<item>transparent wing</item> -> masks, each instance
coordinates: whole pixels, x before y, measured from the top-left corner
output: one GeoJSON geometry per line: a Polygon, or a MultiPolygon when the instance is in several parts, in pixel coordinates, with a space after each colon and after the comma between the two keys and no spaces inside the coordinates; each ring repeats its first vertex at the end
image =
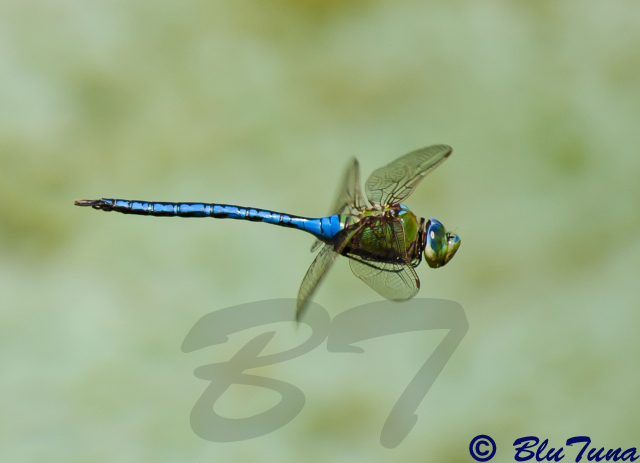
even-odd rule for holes
{"type": "Polygon", "coordinates": [[[367,180],[365,187],[367,197],[371,203],[378,205],[399,204],[412,193],[423,177],[440,165],[452,153],[452,148],[446,145],[433,145],[407,154],[388,164],[374,171],[367,180]]]}
{"type": "Polygon", "coordinates": [[[312,263],[304,277],[299,290],[297,300],[296,321],[298,322],[303,314],[312,296],[339,254],[345,247],[353,235],[359,230],[359,226],[355,226],[353,229],[343,231],[337,244],[325,244],[312,263]]]}
{"type": "Polygon", "coordinates": [[[351,269],[355,275],[384,297],[391,300],[404,300],[409,299],[416,295],[419,290],[420,284],[418,276],[412,266],[408,263],[391,263],[368,261],[355,256],[351,256],[349,261],[351,269]]]}
{"type": "Polygon", "coordinates": [[[384,297],[393,300],[404,300],[412,297],[419,291],[419,278],[408,260],[406,251],[404,230],[400,221],[394,218],[378,217],[373,217],[363,221],[363,226],[351,239],[347,255],[350,259],[350,266],[353,273],[384,297]]]}
{"type": "Polygon", "coordinates": [[[312,251],[310,252],[315,252],[323,243],[323,241],[318,239],[316,239],[313,244],[310,250],[312,251]]]}
{"type": "Polygon", "coordinates": [[[370,217],[363,217],[359,222],[361,226],[354,234],[349,243],[348,253],[360,256],[364,259],[382,262],[394,262],[403,263],[407,261],[407,256],[404,231],[402,224],[397,218],[389,217],[372,216],[370,217]]]}
{"type": "Polygon", "coordinates": [[[366,208],[366,202],[361,191],[359,169],[359,165],[358,161],[355,157],[350,160],[345,169],[331,212],[331,214],[351,214],[366,208]]]}
{"type": "MultiPolygon", "coordinates": [[[[359,169],[359,164],[356,158],[352,158],[347,165],[342,177],[333,205],[330,211],[330,215],[339,214],[346,214],[357,215],[358,211],[363,210],[366,206],[366,202],[361,191],[359,169]]],[[[316,240],[310,250],[313,252],[324,243],[320,240],[316,240]]]]}
{"type": "Polygon", "coordinates": [[[300,286],[297,298],[296,322],[300,322],[299,321],[311,297],[339,254],[335,252],[332,245],[326,244],[315,258],[308,270],[300,286]]]}

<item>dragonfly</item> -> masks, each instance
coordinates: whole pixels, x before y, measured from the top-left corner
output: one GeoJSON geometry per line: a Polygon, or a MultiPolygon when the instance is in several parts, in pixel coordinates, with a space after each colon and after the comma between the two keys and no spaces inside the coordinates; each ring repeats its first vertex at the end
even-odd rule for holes
{"type": "Polygon", "coordinates": [[[318,218],[309,218],[255,208],[213,203],[158,202],[115,199],[77,200],[74,205],[126,214],[171,217],[206,217],[254,221],[302,230],[316,236],[311,252],[321,248],[304,277],[298,292],[295,319],[299,322],[315,292],[338,256],[348,256],[351,270],[354,274],[386,299],[397,301],[410,299],[419,292],[420,281],[415,269],[421,263],[423,255],[429,267],[438,268],[447,264],[459,249],[461,241],[458,235],[447,230],[441,222],[433,218],[419,218],[402,202],[410,196],[423,178],[446,160],[452,154],[452,148],[446,145],[433,145],[409,153],[374,171],[365,182],[366,201],[360,187],[359,163],[355,157],[350,160],[344,172],[330,215],[318,218]]]}

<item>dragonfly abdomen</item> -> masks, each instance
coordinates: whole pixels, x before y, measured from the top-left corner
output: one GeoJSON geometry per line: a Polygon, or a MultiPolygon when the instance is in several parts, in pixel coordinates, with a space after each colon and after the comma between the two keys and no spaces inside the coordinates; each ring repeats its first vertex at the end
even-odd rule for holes
{"type": "Polygon", "coordinates": [[[137,201],[104,198],[100,200],[84,200],[76,201],[76,205],[83,206],[88,206],[106,211],[114,211],[126,214],[172,217],[209,217],[221,219],[234,219],[268,223],[280,226],[299,229],[312,234],[322,240],[330,240],[343,228],[338,215],[320,218],[307,218],[266,210],[230,205],[210,203],[184,203],[137,201]]]}

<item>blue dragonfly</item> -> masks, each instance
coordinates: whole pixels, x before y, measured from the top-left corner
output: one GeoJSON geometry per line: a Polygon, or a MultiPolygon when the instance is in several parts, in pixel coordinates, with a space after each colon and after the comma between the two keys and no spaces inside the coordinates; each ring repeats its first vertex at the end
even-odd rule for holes
{"type": "Polygon", "coordinates": [[[419,218],[402,203],[414,190],[422,179],[450,156],[452,149],[446,145],[434,145],[409,153],[374,171],[365,183],[366,201],[361,193],[358,161],[354,157],[347,165],[330,215],[319,218],[309,218],[255,208],[212,203],[185,203],[136,201],[119,199],[77,200],[75,205],[128,214],[170,217],[206,217],[255,221],[302,230],[316,236],[312,251],[322,248],[307,271],[299,290],[295,320],[299,321],[316,289],[338,256],[348,256],[352,272],[385,298],[398,301],[412,298],[419,291],[420,281],[414,269],[421,263],[423,255],[430,268],[439,268],[448,263],[458,250],[461,240],[455,233],[450,232],[436,219],[419,218]]]}

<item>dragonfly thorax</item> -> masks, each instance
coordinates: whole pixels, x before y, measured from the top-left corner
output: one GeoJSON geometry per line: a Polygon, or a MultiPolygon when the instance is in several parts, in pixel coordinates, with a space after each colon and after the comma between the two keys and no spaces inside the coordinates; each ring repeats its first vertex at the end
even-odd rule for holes
{"type": "MultiPolygon", "coordinates": [[[[369,208],[363,211],[359,216],[352,219],[354,221],[345,220],[346,226],[362,221],[368,222],[372,228],[376,228],[384,223],[399,223],[404,239],[403,245],[407,260],[415,267],[421,262],[421,254],[423,249],[421,228],[418,219],[415,214],[408,209],[405,205],[388,205],[383,207],[369,208]]],[[[379,240],[375,240],[377,250],[365,249],[366,252],[379,252],[382,254],[386,254],[385,248],[397,248],[393,243],[387,243],[380,248],[379,245],[382,244],[379,240]]],[[[388,225],[381,227],[385,236],[392,230],[388,225]]],[[[366,238],[372,232],[364,231],[362,236],[366,238]]],[[[366,243],[370,240],[364,239],[362,243],[366,243]]],[[[394,254],[394,259],[400,257],[394,254]]]]}

